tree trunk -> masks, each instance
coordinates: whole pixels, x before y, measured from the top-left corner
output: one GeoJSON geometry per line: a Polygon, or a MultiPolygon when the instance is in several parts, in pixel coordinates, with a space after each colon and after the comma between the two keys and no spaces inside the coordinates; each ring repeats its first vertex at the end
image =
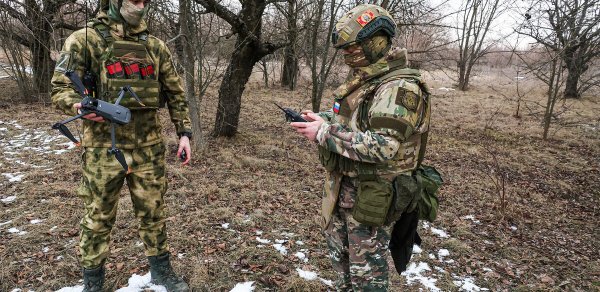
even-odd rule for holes
{"type": "Polygon", "coordinates": [[[290,44],[284,48],[284,62],[281,82],[283,86],[288,86],[290,90],[294,90],[296,85],[298,70],[298,60],[296,52],[296,44],[298,35],[297,26],[297,21],[296,0],[288,0],[287,31],[287,40],[290,44]]]}
{"type": "Polygon", "coordinates": [[[459,62],[458,66],[459,76],[458,85],[458,89],[462,91],[466,91],[468,88],[468,81],[467,68],[466,63],[462,62],[459,62]]]}
{"type": "Polygon", "coordinates": [[[284,59],[282,79],[281,82],[283,86],[287,86],[290,90],[294,90],[296,85],[297,76],[298,70],[298,59],[295,52],[294,48],[289,47],[294,45],[290,43],[290,46],[286,47],[284,51],[284,59]]]}
{"type": "Polygon", "coordinates": [[[572,63],[566,67],[568,72],[566,81],[565,85],[564,98],[579,98],[580,96],[579,92],[578,91],[578,85],[580,77],[580,71],[577,65],[574,65],[572,61],[572,63]]]}
{"type": "Polygon", "coordinates": [[[192,142],[193,152],[197,152],[202,146],[202,134],[200,116],[200,104],[201,98],[195,94],[195,57],[194,50],[196,42],[196,35],[192,32],[194,31],[191,27],[193,24],[190,13],[190,0],[180,0],[180,33],[183,37],[179,39],[182,51],[181,63],[184,70],[184,89],[188,102],[193,134],[192,137],[193,141],[192,142]]]}
{"type": "MultiPolygon", "coordinates": [[[[32,42],[31,52],[32,54],[31,64],[33,73],[33,86],[36,94],[44,100],[49,98],[51,76],[55,63],[51,58],[50,53],[50,40],[51,38],[50,33],[52,30],[46,19],[42,17],[40,17],[34,20],[36,24],[33,27],[33,34],[36,41],[32,42]]],[[[33,101],[31,96],[29,101],[33,101]]]]}
{"type": "Polygon", "coordinates": [[[245,85],[251,75],[253,67],[260,58],[258,59],[252,47],[252,43],[245,43],[244,40],[238,39],[235,46],[239,49],[234,52],[231,58],[222,80],[219,91],[219,98],[215,124],[213,132],[213,136],[222,136],[231,137],[235,135],[238,127],[241,104],[241,97],[245,88],[245,85]]]}

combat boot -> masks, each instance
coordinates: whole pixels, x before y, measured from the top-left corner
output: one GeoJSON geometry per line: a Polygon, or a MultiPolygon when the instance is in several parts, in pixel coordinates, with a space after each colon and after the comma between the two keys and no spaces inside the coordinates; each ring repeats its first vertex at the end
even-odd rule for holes
{"type": "Polygon", "coordinates": [[[150,265],[151,276],[151,280],[153,284],[160,285],[164,286],[169,292],[185,292],[189,291],[189,287],[185,281],[176,275],[171,266],[169,258],[171,254],[166,253],[161,255],[148,257],[150,265]]]}
{"type": "Polygon", "coordinates": [[[84,285],[83,292],[103,292],[103,287],[105,274],[105,270],[103,265],[99,266],[99,267],[91,269],[83,268],[83,281],[84,285]]]}

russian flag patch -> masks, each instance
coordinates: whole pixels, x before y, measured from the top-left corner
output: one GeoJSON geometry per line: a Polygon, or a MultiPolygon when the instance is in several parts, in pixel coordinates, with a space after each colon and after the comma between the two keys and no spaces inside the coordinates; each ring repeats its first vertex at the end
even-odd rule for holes
{"type": "Polygon", "coordinates": [[[337,114],[339,113],[340,109],[340,103],[336,101],[335,100],[333,107],[333,112],[337,114]]]}

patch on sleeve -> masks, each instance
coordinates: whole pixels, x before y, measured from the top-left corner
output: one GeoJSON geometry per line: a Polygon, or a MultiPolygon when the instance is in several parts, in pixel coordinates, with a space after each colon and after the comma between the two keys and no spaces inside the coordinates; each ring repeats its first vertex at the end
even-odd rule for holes
{"type": "Polygon", "coordinates": [[[406,109],[414,112],[417,108],[419,99],[418,95],[411,91],[402,88],[398,88],[397,97],[396,95],[395,104],[397,105],[401,105],[405,107],[406,109]]]}
{"type": "Polygon", "coordinates": [[[58,59],[56,63],[55,70],[57,72],[64,73],[69,70],[71,69],[71,62],[72,52],[61,51],[58,59]]]}

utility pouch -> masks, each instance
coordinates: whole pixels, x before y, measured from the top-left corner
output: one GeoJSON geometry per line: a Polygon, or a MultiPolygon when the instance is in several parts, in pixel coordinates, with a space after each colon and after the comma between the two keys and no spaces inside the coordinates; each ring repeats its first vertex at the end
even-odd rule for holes
{"type": "Polygon", "coordinates": [[[370,226],[381,226],[385,224],[393,199],[393,189],[392,182],[379,178],[375,174],[375,166],[370,166],[360,165],[358,170],[359,172],[359,182],[356,199],[352,211],[352,215],[355,220],[363,224],[370,226]]]}
{"type": "Polygon", "coordinates": [[[438,193],[439,189],[443,183],[443,180],[440,173],[432,166],[421,165],[416,171],[415,177],[422,189],[421,194],[421,198],[418,203],[419,215],[419,219],[433,222],[437,216],[437,212],[439,204],[438,193]]]}
{"type": "Polygon", "coordinates": [[[401,217],[403,213],[410,213],[414,211],[421,199],[422,186],[419,183],[415,175],[407,174],[403,174],[396,177],[393,182],[394,190],[394,195],[393,202],[386,221],[387,224],[397,221],[401,217]]]}
{"type": "Polygon", "coordinates": [[[318,146],[319,155],[319,159],[321,163],[328,172],[331,172],[337,170],[339,155],[326,149],[326,148],[322,146],[318,146]]]}

